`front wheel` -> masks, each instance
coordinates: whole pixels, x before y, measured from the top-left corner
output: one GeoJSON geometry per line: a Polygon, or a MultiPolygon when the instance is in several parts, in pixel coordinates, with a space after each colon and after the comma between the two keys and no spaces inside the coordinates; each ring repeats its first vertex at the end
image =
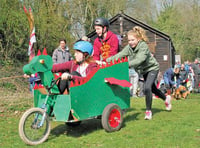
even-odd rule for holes
{"type": "Polygon", "coordinates": [[[103,128],[108,132],[111,132],[116,131],[121,129],[123,121],[122,112],[121,108],[116,104],[112,103],[112,104],[107,105],[104,110],[102,115],[102,119],[101,120],[103,128]]]}
{"type": "Polygon", "coordinates": [[[49,118],[45,111],[43,109],[39,108],[32,108],[28,110],[27,110],[23,115],[20,120],[19,125],[19,133],[20,137],[26,144],[31,145],[35,145],[43,143],[48,137],[50,133],[50,123],[49,118]]]}

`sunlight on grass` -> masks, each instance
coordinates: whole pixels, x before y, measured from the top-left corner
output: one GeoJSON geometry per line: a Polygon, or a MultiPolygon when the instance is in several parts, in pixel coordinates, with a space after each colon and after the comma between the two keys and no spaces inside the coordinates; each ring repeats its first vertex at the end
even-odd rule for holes
{"type": "MultiPolygon", "coordinates": [[[[79,126],[75,127],[71,127],[67,126],[62,122],[51,122],[51,127],[52,129],[49,137],[47,141],[37,147],[99,147],[118,147],[122,148],[147,147],[186,148],[190,147],[195,148],[199,147],[200,143],[200,118],[199,113],[200,99],[199,94],[191,94],[188,100],[172,100],[173,109],[171,112],[165,111],[165,106],[163,101],[159,99],[153,99],[153,119],[149,121],[144,120],[145,104],[144,98],[131,98],[131,108],[127,110],[126,114],[124,116],[124,125],[122,129],[118,132],[108,133],[102,128],[100,119],[95,119],[83,121],[79,126]]],[[[9,103],[0,104],[1,107],[8,107],[4,112],[0,112],[0,147],[26,147],[26,146],[19,137],[18,132],[18,123],[21,116],[24,111],[32,106],[32,99],[21,99],[19,100],[14,100],[9,106],[9,103]],[[20,102],[24,102],[22,105],[20,102]],[[16,105],[19,103],[20,105],[16,105]],[[18,111],[16,114],[16,110],[18,111]]]]}

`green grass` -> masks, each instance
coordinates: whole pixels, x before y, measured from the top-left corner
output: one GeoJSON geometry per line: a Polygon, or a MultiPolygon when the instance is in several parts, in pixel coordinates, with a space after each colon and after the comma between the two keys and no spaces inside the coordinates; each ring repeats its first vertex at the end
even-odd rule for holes
{"type": "MultiPolygon", "coordinates": [[[[124,116],[124,126],[119,132],[107,133],[102,128],[100,120],[95,119],[84,121],[77,127],[68,127],[62,122],[51,122],[52,126],[51,133],[47,141],[35,147],[48,148],[64,147],[75,148],[89,147],[122,148],[161,148],[198,148],[200,145],[200,94],[191,94],[187,100],[173,100],[173,109],[171,112],[165,111],[165,107],[163,101],[159,99],[153,99],[153,119],[149,121],[144,120],[145,104],[144,98],[131,98],[131,107],[124,116]]],[[[23,143],[18,134],[18,123],[21,116],[24,111],[32,106],[32,100],[30,95],[25,94],[24,97],[7,101],[0,99],[0,147],[4,148],[5,147],[30,147],[23,143]],[[28,95],[28,98],[23,98],[28,95]]]]}

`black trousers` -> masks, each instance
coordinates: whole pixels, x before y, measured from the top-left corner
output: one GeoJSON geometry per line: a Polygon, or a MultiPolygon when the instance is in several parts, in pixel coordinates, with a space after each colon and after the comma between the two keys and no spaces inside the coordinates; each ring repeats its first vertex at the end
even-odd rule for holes
{"type": "MultiPolygon", "coordinates": [[[[60,80],[58,83],[58,87],[61,94],[63,94],[65,90],[66,88],[69,93],[69,89],[70,81],[72,80],[60,80]]],[[[75,71],[74,71],[70,74],[73,75],[81,76],[80,73],[79,73],[75,71]]]]}
{"type": "Polygon", "coordinates": [[[157,96],[163,100],[167,99],[166,98],[165,94],[163,93],[158,89],[157,88],[155,82],[155,81],[157,78],[158,72],[160,71],[152,71],[148,72],[143,75],[144,79],[144,90],[146,102],[146,110],[151,110],[152,106],[152,93],[153,93],[157,96]]]}

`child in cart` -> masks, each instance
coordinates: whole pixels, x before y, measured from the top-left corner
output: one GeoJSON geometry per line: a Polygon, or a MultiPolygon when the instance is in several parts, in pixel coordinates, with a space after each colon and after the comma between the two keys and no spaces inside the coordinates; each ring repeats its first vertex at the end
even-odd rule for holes
{"type": "Polygon", "coordinates": [[[69,80],[74,80],[72,81],[78,80],[79,82],[82,78],[87,76],[93,69],[97,67],[97,65],[93,59],[91,55],[93,51],[93,47],[91,43],[87,41],[79,41],[74,44],[73,48],[75,51],[75,55],[74,53],[75,59],[76,60],[69,61],[64,63],[56,64],[53,65],[52,72],[56,73],[59,72],[65,72],[61,75],[61,79],[58,83],[58,87],[60,91],[60,93],[64,93],[64,92],[66,88],[69,92],[69,80]],[[69,71],[69,73],[67,72],[65,71],[69,71]]]}

